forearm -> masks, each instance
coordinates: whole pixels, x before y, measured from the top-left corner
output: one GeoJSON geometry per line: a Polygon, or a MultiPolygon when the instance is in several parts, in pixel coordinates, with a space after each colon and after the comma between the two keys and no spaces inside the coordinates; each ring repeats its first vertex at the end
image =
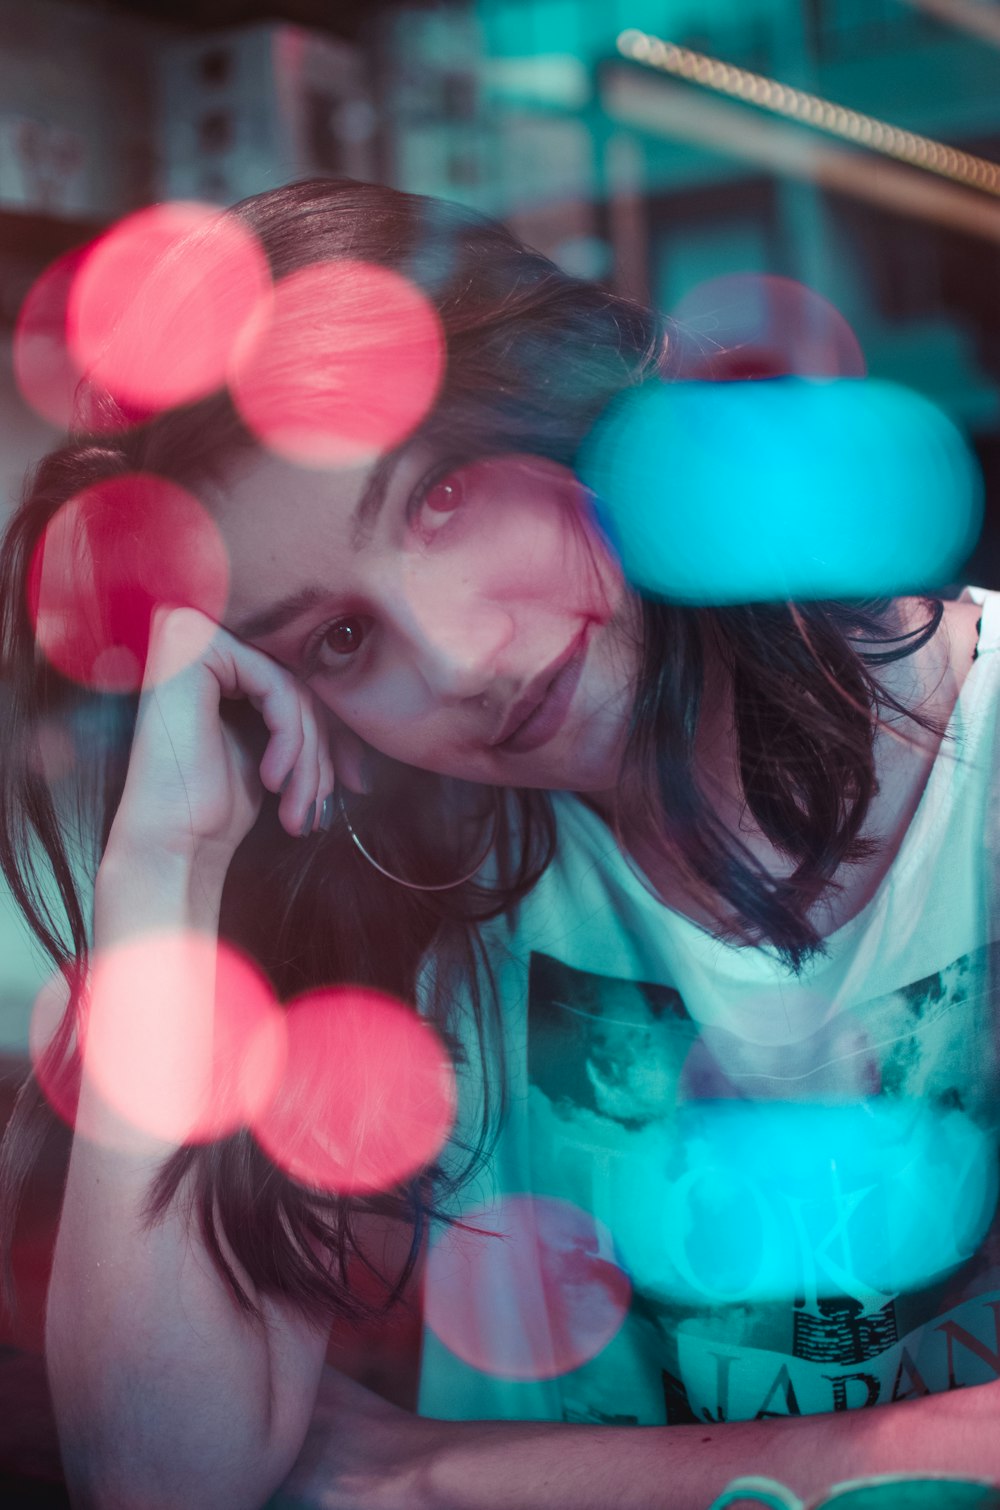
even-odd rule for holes
{"type": "MultiPolygon", "coordinates": [[[[148,1225],[144,1213],[152,1179],[179,1144],[135,1125],[109,1108],[87,1069],[91,1043],[106,1039],[117,1025],[107,1019],[115,1009],[94,988],[82,1092],[49,1293],[46,1353],[68,1475],[82,1505],[231,1506],[249,1510],[287,1470],[289,1454],[281,1455],[282,1431],[271,1415],[271,1354],[266,1330],[242,1316],[205,1250],[185,1199],[176,1200],[163,1219],[148,1225]]],[[[218,895],[206,884],[195,885],[187,867],[163,860],[142,870],[112,856],[99,878],[95,914],[95,951],[125,943],[150,928],[195,929],[210,937],[217,926],[218,895]]],[[[196,968],[189,978],[148,974],[127,1004],[153,1057],[176,1055],[186,1070],[180,1097],[197,1088],[206,1073],[192,1025],[201,1011],[209,1025],[214,979],[196,968]]],[[[129,1073],[142,1077],[152,1066],[129,1062],[129,1073]]]]}
{"type": "MultiPolygon", "coordinates": [[[[261,1484],[273,1456],[268,1404],[268,1356],[265,1338],[240,1317],[201,1248],[174,1212],[147,1232],[140,1221],[149,1171],[121,1156],[90,1151],[70,1170],[66,1211],[59,1231],[48,1309],[45,1351],[67,1478],[83,1506],[112,1510],[139,1503],[157,1510],[212,1504],[246,1510],[262,1501],[261,1484]]],[[[280,1481],[288,1461],[274,1464],[272,1482],[280,1481]]]]}
{"type": "Polygon", "coordinates": [[[844,1479],[891,1473],[1000,1480],[1000,1397],[997,1384],[985,1386],[864,1411],[722,1425],[628,1428],[514,1422],[433,1422],[433,1443],[426,1460],[424,1510],[650,1510],[704,1510],[734,1477],[760,1473],[781,1480],[805,1501],[844,1479]]]}

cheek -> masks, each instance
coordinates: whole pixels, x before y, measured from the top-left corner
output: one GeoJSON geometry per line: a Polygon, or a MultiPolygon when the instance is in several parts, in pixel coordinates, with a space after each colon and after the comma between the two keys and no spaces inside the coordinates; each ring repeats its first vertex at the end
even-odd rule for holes
{"type": "Polygon", "coordinates": [[[432,731],[427,728],[427,708],[419,704],[414,690],[405,677],[386,675],[370,679],[362,691],[351,691],[333,686],[318,686],[314,689],[317,697],[337,720],[367,744],[391,758],[414,764],[421,763],[420,757],[431,740],[432,731]]]}
{"type": "Polygon", "coordinates": [[[540,601],[550,606],[562,603],[568,608],[585,609],[600,618],[612,617],[624,595],[624,583],[619,569],[599,534],[583,513],[559,500],[536,502],[511,501],[498,502],[486,526],[469,538],[464,551],[463,573],[475,577],[485,594],[496,601],[540,601]]]}

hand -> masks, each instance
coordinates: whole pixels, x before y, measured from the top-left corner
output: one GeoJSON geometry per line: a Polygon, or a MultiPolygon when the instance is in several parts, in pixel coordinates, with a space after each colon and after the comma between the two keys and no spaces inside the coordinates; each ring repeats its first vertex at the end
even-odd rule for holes
{"type": "Polygon", "coordinates": [[[427,1489],[431,1459],[437,1447],[442,1423],[422,1419],[388,1402],[327,1365],[323,1370],[314,1411],[304,1445],[289,1476],[268,1502],[266,1510],[420,1510],[431,1505],[427,1489]]]}
{"type": "Polygon", "coordinates": [[[113,825],[111,843],[197,858],[216,857],[222,874],[259,813],[264,789],[281,794],[279,818],[288,832],[297,836],[317,826],[324,798],[333,790],[334,771],[323,714],[310,691],[275,661],[232,636],[192,608],[158,609],[154,617],[138,718],[122,800],[113,825]],[[223,716],[224,700],[244,699],[261,714],[259,741],[247,736],[245,724],[223,716]]]}

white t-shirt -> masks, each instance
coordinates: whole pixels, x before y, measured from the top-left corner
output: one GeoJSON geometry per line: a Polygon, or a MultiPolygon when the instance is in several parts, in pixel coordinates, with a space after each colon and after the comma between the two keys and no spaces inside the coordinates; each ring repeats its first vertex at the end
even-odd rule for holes
{"type": "MultiPolygon", "coordinates": [[[[965,590],[983,609],[979,645],[912,823],[878,892],[796,979],[768,951],[725,944],[655,899],[619,851],[607,827],[573,796],[557,796],[557,857],[520,908],[516,928],[493,922],[486,936],[500,991],[511,1106],[490,1165],[462,1192],[458,1209],[475,1230],[445,1229],[429,1253],[419,1411],[427,1416],[656,1424],[746,1419],[857,1408],[991,1380],[1000,1374],[1000,1218],[996,1217],[1000,1102],[993,974],[1000,957],[1000,909],[995,905],[1000,857],[1000,594],[965,590]]],[[[464,1109],[475,1116],[474,1049],[464,1109]]]]}

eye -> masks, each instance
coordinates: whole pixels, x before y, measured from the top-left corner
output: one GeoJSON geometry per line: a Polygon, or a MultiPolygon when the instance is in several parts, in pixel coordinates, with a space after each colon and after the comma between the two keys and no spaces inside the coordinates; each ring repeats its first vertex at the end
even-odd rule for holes
{"type": "Polygon", "coordinates": [[[307,661],[311,670],[321,669],[336,659],[342,661],[355,655],[360,649],[368,634],[368,624],[363,618],[356,616],[345,616],[334,621],[325,627],[314,642],[307,656],[307,661]]]}
{"type": "Polygon", "coordinates": [[[430,484],[420,499],[420,515],[422,524],[432,532],[441,526],[449,516],[462,506],[466,499],[465,482],[460,472],[452,472],[430,484]]]}

